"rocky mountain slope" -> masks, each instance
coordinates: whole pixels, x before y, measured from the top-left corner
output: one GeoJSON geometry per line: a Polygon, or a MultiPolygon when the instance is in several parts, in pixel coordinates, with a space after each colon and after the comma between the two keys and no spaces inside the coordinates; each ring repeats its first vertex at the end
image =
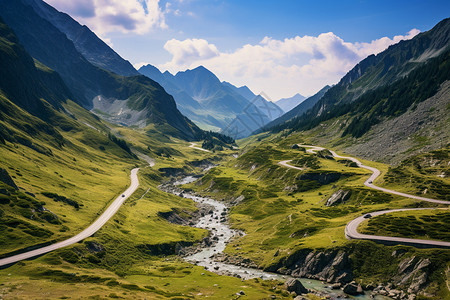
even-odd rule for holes
{"type": "Polygon", "coordinates": [[[43,1],[41,0],[22,0],[25,4],[30,5],[39,16],[48,21],[66,35],[68,39],[72,41],[75,47],[88,61],[94,65],[117,74],[125,76],[139,75],[129,61],[125,60],[121,57],[103,41],[99,38],[86,26],[82,26],[68,15],[57,10],[43,1]]]}
{"type": "Polygon", "coordinates": [[[296,131],[309,129],[316,142],[326,140],[328,144],[352,151],[372,159],[383,159],[387,162],[400,160],[424,147],[436,147],[442,143],[441,139],[447,134],[439,135],[442,127],[448,127],[448,97],[445,91],[446,81],[450,80],[449,63],[450,19],[445,19],[428,32],[422,33],[410,40],[401,42],[390,47],[376,56],[370,56],[362,61],[343,77],[337,85],[329,89],[321,99],[308,111],[300,117],[274,127],[274,131],[288,129],[296,131]],[[430,111],[426,113],[419,108],[428,107],[430,111]],[[421,132],[428,132],[426,138],[422,138],[421,132]],[[390,144],[385,146],[388,137],[390,144]],[[429,104],[422,105],[425,101],[429,104]],[[389,127],[389,132],[384,131],[389,127]]]}
{"type": "Polygon", "coordinates": [[[136,125],[140,127],[144,127],[150,124],[172,135],[187,139],[194,139],[202,134],[201,130],[179,112],[173,99],[159,84],[144,76],[125,77],[105,70],[91,64],[77,49],[72,41],[68,39],[66,35],[48,21],[39,16],[33,8],[21,1],[11,1],[1,0],[2,9],[0,14],[8,25],[13,29],[22,45],[33,57],[59,73],[71,92],[75,101],[106,119],[110,121],[126,125],[136,125]]]}
{"type": "MultiPolygon", "coordinates": [[[[103,125],[99,125],[99,119],[73,102],[73,95],[57,73],[31,57],[20,43],[13,31],[0,19],[0,114],[1,118],[0,129],[0,143],[4,145],[8,142],[21,144],[39,153],[46,155],[53,155],[49,147],[54,147],[62,149],[66,146],[73,146],[72,142],[63,137],[63,132],[76,132],[88,129],[87,122],[97,125],[97,132],[108,129],[103,125]],[[75,115],[70,109],[80,113],[75,115]]],[[[100,145],[101,141],[108,138],[99,133],[91,137],[93,143],[97,137],[100,145]]],[[[133,157],[128,148],[128,156],[133,157]]]]}
{"type": "Polygon", "coordinates": [[[223,81],[222,84],[232,89],[239,94],[245,98],[250,101],[257,96],[246,86],[237,87],[230,83],[225,81],[223,81]]]}

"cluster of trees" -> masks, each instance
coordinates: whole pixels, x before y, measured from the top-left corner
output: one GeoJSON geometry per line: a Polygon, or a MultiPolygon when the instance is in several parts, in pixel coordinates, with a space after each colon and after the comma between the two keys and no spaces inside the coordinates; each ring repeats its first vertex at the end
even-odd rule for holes
{"type": "Polygon", "coordinates": [[[217,132],[209,131],[210,132],[205,131],[203,136],[204,142],[202,143],[202,147],[203,149],[212,150],[223,150],[224,147],[229,148],[231,148],[233,144],[234,146],[236,141],[232,138],[226,135],[217,132]]]}

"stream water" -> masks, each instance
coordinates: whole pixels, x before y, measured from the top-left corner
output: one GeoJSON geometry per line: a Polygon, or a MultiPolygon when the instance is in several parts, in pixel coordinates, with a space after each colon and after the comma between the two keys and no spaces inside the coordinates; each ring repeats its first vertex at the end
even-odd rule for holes
{"type": "MultiPolygon", "coordinates": [[[[271,280],[275,279],[283,281],[291,277],[290,276],[267,272],[254,268],[248,268],[221,262],[214,260],[214,255],[222,253],[230,239],[244,234],[229,227],[227,219],[229,209],[225,203],[209,198],[194,195],[180,189],[165,189],[166,191],[182,197],[189,198],[197,203],[209,205],[212,209],[209,213],[200,218],[194,227],[206,229],[210,231],[210,239],[212,242],[211,246],[205,247],[198,252],[183,258],[189,262],[203,267],[207,270],[213,272],[223,275],[234,276],[245,279],[258,278],[265,280],[271,280]]],[[[385,300],[390,298],[377,295],[372,299],[370,295],[350,296],[346,294],[341,290],[333,290],[329,284],[316,280],[301,278],[301,283],[308,289],[316,290],[329,295],[331,299],[346,299],[351,298],[363,300],[370,299],[385,300]]],[[[188,176],[171,183],[174,186],[178,186],[196,181],[200,177],[196,176],[188,176]]]]}

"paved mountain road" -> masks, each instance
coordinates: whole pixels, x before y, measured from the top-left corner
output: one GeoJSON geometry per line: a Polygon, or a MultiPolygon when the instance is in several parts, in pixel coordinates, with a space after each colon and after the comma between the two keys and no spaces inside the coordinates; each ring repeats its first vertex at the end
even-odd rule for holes
{"type": "MultiPolygon", "coordinates": [[[[358,239],[378,241],[384,243],[391,244],[401,244],[426,247],[450,248],[450,242],[428,240],[418,239],[405,238],[382,236],[361,234],[357,231],[357,227],[364,221],[368,219],[361,216],[351,221],[346,225],[345,232],[346,237],[353,239],[358,239]]],[[[371,216],[373,217],[388,213],[405,211],[426,210],[431,210],[437,208],[414,208],[412,209],[399,209],[387,210],[370,213],[371,216]]]]}
{"type": "MultiPolygon", "coordinates": [[[[364,220],[368,219],[361,216],[351,221],[346,225],[345,232],[346,237],[350,239],[362,239],[394,244],[399,244],[427,246],[433,247],[450,248],[450,244],[449,242],[414,239],[395,237],[378,236],[361,234],[357,232],[357,228],[364,220]]],[[[337,155],[334,151],[329,150],[332,155],[337,158],[347,159],[353,161],[360,167],[372,171],[371,175],[364,183],[365,186],[388,193],[423,201],[441,204],[445,204],[449,205],[450,201],[440,200],[423,197],[404,193],[376,186],[372,183],[380,176],[381,172],[376,168],[364,165],[356,158],[337,155]]],[[[387,210],[370,213],[372,217],[387,213],[399,211],[419,210],[434,209],[432,208],[420,208],[416,209],[399,209],[387,210]]],[[[304,145],[299,144],[298,146],[306,148],[308,153],[314,153],[315,151],[326,150],[322,147],[304,145]]],[[[301,170],[304,170],[302,168],[293,166],[288,164],[291,160],[286,160],[278,163],[279,165],[290,168],[301,170]]]]}
{"type": "Polygon", "coordinates": [[[111,205],[104,211],[102,215],[95,220],[90,226],[75,236],[63,241],[54,244],[30,251],[0,259],[0,266],[8,265],[22,260],[27,259],[47,253],[76,243],[92,235],[96,232],[117,212],[120,207],[136,190],[139,186],[139,181],[137,175],[139,168],[134,168],[131,172],[131,183],[129,187],[115,199],[111,205]]]}

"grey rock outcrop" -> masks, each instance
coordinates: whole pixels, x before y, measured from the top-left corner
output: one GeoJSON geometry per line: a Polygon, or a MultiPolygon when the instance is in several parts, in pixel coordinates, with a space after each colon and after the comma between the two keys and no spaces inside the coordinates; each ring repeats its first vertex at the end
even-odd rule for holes
{"type": "Polygon", "coordinates": [[[345,190],[341,190],[341,189],[331,195],[326,202],[325,206],[332,206],[343,203],[349,199],[351,195],[351,191],[345,190]]]}
{"type": "Polygon", "coordinates": [[[431,265],[431,261],[427,258],[423,259],[419,259],[413,255],[412,257],[406,258],[400,262],[397,274],[394,278],[394,283],[400,287],[407,289],[408,293],[412,294],[413,293],[415,294],[422,290],[428,283],[428,272],[431,265]]]}
{"type": "Polygon", "coordinates": [[[287,258],[281,260],[275,265],[268,267],[267,270],[291,275],[295,277],[302,277],[321,280],[329,282],[350,283],[353,279],[353,275],[349,258],[346,252],[336,250],[318,251],[314,251],[307,249],[302,249],[287,258]]]}
{"type": "Polygon", "coordinates": [[[105,248],[100,243],[92,241],[89,241],[85,243],[88,250],[93,253],[100,252],[106,251],[105,250],[105,248]]]}
{"type": "Polygon", "coordinates": [[[296,179],[299,180],[309,180],[316,181],[322,185],[325,185],[339,180],[343,174],[335,172],[309,172],[301,175],[296,179]]]}

